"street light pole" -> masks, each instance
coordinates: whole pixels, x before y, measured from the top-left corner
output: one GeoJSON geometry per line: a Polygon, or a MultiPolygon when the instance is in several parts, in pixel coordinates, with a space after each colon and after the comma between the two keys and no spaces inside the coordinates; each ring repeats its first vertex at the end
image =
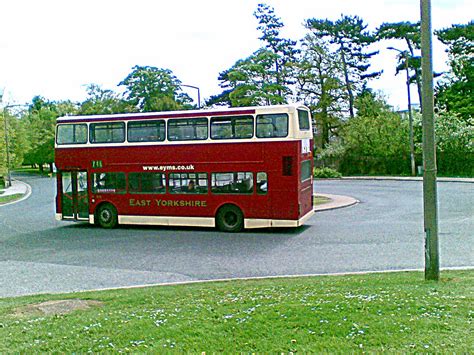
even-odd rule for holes
{"type": "Polygon", "coordinates": [[[200,91],[199,87],[198,87],[191,85],[181,84],[181,86],[186,87],[192,88],[197,90],[198,96],[198,107],[199,109],[201,108],[200,101],[201,103],[200,95],[200,91]]]}
{"type": "Polygon", "coordinates": [[[408,56],[408,51],[402,51],[393,47],[389,47],[386,49],[394,50],[400,53],[401,58],[405,59],[406,80],[407,92],[408,103],[409,125],[409,136],[410,152],[411,172],[412,176],[416,175],[415,159],[414,152],[414,148],[413,125],[413,119],[411,107],[410,79],[409,69],[408,56]]]}
{"type": "Polygon", "coordinates": [[[8,186],[11,187],[12,185],[11,179],[10,164],[9,144],[8,130],[7,117],[6,112],[7,106],[2,109],[3,115],[5,134],[6,153],[7,163],[7,172],[8,186]]]}
{"type": "Polygon", "coordinates": [[[436,160],[436,153],[434,119],[433,65],[432,58],[431,4],[431,0],[421,0],[421,37],[422,65],[422,106],[423,128],[423,151],[424,169],[423,186],[425,245],[425,280],[439,280],[439,253],[438,230],[437,193],[436,177],[437,173],[436,160]]]}

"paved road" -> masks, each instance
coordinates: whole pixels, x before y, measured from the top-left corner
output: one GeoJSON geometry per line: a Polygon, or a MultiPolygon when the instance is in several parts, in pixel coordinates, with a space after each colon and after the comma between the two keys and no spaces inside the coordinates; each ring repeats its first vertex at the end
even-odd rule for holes
{"type": "MultiPolygon", "coordinates": [[[[360,204],[347,208],[317,213],[306,226],[298,229],[271,230],[252,230],[237,234],[224,234],[211,229],[149,227],[123,227],[113,230],[105,230],[88,225],[54,221],[54,180],[49,178],[29,177],[24,180],[32,186],[33,192],[30,198],[14,205],[0,207],[0,297],[49,292],[65,292],[81,290],[167,282],[254,276],[286,275],[423,268],[423,255],[422,184],[418,182],[380,181],[321,181],[316,183],[316,192],[350,195],[360,200],[360,204]]],[[[452,183],[438,183],[439,202],[441,267],[474,266],[474,184],[452,183]]]]}

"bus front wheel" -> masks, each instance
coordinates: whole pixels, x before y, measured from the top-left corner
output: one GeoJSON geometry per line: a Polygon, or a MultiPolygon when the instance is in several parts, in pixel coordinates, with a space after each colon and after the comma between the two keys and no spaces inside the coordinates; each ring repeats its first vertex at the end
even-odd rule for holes
{"type": "Polygon", "coordinates": [[[112,205],[107,203],[99,207],[99,209],[97,213],[98,222],[101,227],[109,229],[116,227],[118,223],[117,211],[115,207],[112,205]]]}
{"type": "Polygon", "coordinates": [[[238,232],[243,229],[244,221],[243,214],[241,210],[237,207],[233,205],[226,205],[221,207],[218,212],[216,218],[216,222],[217,226],[221,231],[228,232],[238,232]]]}

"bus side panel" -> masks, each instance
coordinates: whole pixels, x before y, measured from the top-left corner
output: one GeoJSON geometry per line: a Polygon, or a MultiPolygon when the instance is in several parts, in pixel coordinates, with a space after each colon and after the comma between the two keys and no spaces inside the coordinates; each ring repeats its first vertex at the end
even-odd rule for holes
{"type": "Polygon", "coordinates": [[[272,219],[290,219],[294,220],[298,219],[298,175],[297,166],[298,162],[297,157],[298,142],[291,141],[279,142],[275,144],[270,144],[266,146],[265,159],[270,174],[269,179],[269,193],[271,197],[271,202],[270,206],[272,219]]]}

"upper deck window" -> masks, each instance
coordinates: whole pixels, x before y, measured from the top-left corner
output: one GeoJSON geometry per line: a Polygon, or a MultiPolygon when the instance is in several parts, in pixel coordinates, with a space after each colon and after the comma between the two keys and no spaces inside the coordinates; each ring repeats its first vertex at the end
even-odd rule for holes
{"type": "Polygon", "coordinates": [[[90,139],[91,143],[120,143],[125,141],[125,122],[108,122],[106,123],[94,123],[90,124],[90,139]]]}
{"type": "Polygon", "coordinates": [[[261,138],[265,138],[286,137],[288,134],[288,114],[264,114],[257,116],[257,137],[261,138]]]}
{"type": "Polygon", "coordinates": [[[165,141],[165,123],[162,119],[157,121],[146,121],[128,122],[128,131],[127,133],[129,142],[148,142],[165,141]]]}
{"type": "Polygon", "coordinates": [[[298,115],[299,129],[302,130],[309,130],[310,128],[310,123],[309,112],[306,110],[304,110],[298,109],[298,115]]]}
{"type": "Polygon", "coordinates": [[[189,119],[170,119],[168,122],[168,140],[173,141],[200,140],[204,140],[208,138],[208,122],[207,118],[193,118],[189,119]]]}
{"type": "Polygon", "coordinates": [[[57,126],[57,141],[56,139],[58,145],[69,144],[83,144],[87,143],[87,124],[62,124],[57,126]]]}
{"type": "Polygon", "coordinates": [[[234,116],[230,117],[211,117],[211,139],[237,139],[252,138],[253,134],[253,116],[234,116]]]}

